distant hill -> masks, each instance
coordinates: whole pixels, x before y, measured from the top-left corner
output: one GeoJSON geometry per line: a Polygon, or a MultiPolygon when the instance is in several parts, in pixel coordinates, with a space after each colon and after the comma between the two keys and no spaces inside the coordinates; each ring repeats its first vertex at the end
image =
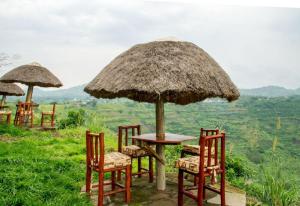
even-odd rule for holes
{"type": "Polygon", "coordinates": [[[82,84],[84,85],[81,85],[73,87],[67,89],[47,90],[36,88],[34,90],[33,96],[35,100],[39,99],[46,100],[56,100],[54,101],[63,100],[80,100],[89,99],[91,96],[83,91],[83,90],[86,85],[87,84],[82,84]]]}
{"type": "Polygon", "coordinates": [[[240,92],[242,96],[257,96],[274,97],[287,96],[300,95],[300,88],[296,89],[287,89],[283,87],[275,86],[267,86],[265,87],[256,88],[250,89],[240,89],[240,92]]]}
{"type": "MultiPolygon", "coordinates": [[[[41,89],[38,87],[34,88],[33,100],[37,101],[53,101],[76,100],[86,100],[93,99],[95,98],[91,96],[83,91],[83,90],[86,85],[87,84],[85,84],[77,86],[66,89],[61,89],[49,90],[41,89]]],[[[263,87],[251,89],[240,89],[241,96],[253,96],[274,97],[287,96],[300,95],[300,88],[294,90],[292,89],[287,89],[283,87],[275,86],[265,86],[267,87],[263,87]]]]}

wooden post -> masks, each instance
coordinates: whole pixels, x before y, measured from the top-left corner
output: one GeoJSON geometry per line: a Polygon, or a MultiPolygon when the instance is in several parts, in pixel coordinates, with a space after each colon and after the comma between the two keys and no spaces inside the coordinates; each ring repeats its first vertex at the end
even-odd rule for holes
{"type": "Polygon", "coordinates": [[[26,102],[31,102],[33,90],[33,85],[28,85],[27,95],[26,98],[26,102]]]}
{"type": "Polygon", "coordinates": [[[6,97],[6,95],[3,95],[2,99],[0,103],[0,108],[5,105],[6,97]]]}
{"type": "MultiPolygon", "coordinates": [[[[157,139],[163,139],[165,138],[164,123],[164,103],[162,99],[161,98],[157,100],[156,107],[156,135],[157,139]]],[[[156,180],[157,186],[157,190],[159,190],[164,191],[166,186],[165,171],[165,165],[160,162],[161,161],[156,160],[156,172],[157,176],[156,180]]],[[[162,144],[157,144],[156,147],[156,152],[161,159],[165,162],[165,146],[162,144]]]]}
{"type": "Polygon", "coordinates": [[[161,98],[157,100],[156,107],[156,135],[158,139],[164,139],[165,135],[164,126],[164,103],[162,99],[161,98]]]}

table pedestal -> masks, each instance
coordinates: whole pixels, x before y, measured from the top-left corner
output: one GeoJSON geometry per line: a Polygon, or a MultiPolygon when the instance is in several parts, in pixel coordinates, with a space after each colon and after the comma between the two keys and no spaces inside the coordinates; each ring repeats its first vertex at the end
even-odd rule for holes
{"type": "MultiPolygon", "coordinates": [[[[156,159],[156,172],[157,176],[156,178],[157,190],[164,191],[166,187],[166,178],[165,169],[165,165],[161,163],[161,162],[156,159]]],[[[161,144],[157,144],[156,147],[156,152],[158,155],[163,161],[164,162],[166,162],[165,153],[165,146],[161,144]]]]}
{"type": "Polygon", "coordinates": [[[156,133],[151,133],[149,134],[141,134],[143,135],[132,136],[132,139],[143,142],[143,144],[146,144],[145,149],[149,150],[150,153],[155,157],[156,161],[156,176],[157,190],[164,191],[166,188],[166,179],[165,166],[166,162],[165,153],[165,145],[179,145],[184,141],[193,140],[197,139],[195,137],[182,135],[167,133],[165,133],[165,138],[163,139],[159,139],[156,137],[156,133]],[[155,151],[148,146],[146,146],[151,144],[155,144],[156,146],[156,151],[155,151]]]}

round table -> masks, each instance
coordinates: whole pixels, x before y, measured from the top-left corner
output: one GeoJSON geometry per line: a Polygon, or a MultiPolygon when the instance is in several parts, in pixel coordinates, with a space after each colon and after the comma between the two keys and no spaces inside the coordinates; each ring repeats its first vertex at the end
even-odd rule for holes
{"type": "Polygon", "coordinates": [[[132,136],[132,139],[134,139],[138,141],[146,143],[146,145],[145,149],[147,149],[156,159],[156,176],[157,190],[165,190],[166,185],[165,168],[165,145],[179,145],[184,141],[194,140],[197,138],[195,137],[182,135],[169,133],[165,133],[165,138],[163,139],[157,139],[156,135],[155,133],[151,133],[149,134],[141,134],[143,135],[132,136]],[[155,144],[156,146],[156,152],[151,149],[151,147],[146,146],[150,144],[155,144]]]}

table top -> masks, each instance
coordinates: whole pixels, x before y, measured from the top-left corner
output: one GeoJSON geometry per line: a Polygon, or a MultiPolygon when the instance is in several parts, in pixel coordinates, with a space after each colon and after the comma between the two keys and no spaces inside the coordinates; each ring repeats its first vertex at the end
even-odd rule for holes
{"type": "MultiPolygon", "coordinates": [[[[39,107],[39,104],[35,103],[32,103],[32,107],[39,107]]],[[[16,107],[18,107],[18,104],[16,104],[16,107]]]]}
{"type": "Polygon", "coordinates": [[[184,141],[194,140],[197,138],[192,136],[178,135],[180,134],[165,133],[165,138],[163,139],[157,139],[155,133],[150,133],[148,134],[144,134],[140,135],[132,136],[132,139],[140,140],[143,141],[155,144],[180,144],[184,141]]]}

